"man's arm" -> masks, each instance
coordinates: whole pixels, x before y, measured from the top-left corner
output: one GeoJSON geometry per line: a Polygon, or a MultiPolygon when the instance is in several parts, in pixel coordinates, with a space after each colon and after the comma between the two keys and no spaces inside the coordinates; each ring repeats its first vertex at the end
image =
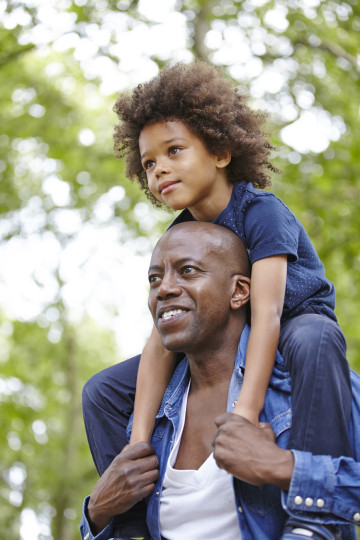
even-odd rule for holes
{"type": "Polygon", "coordinates": [[[158,459],[152,446],[145,441],[131,446],[126,447],[114,460],[98,481],[91,494],[88,506],[88,516],[93,534],[97,534],[109,524],[113,516],[124,513],[134,505],[152,492],[159,474],[158,467],[158,459]]]}
{"type": "Polygon", "coordinates": [[[300,510],[303,517],[305,512],[309,519],[322,523],[329,523],[344,520],[355,525],[360,525],[360,462],[348,457],[333,458],[329,456],[313,455],[309,452],[284,450],[276,445],[274,433],[269,424],[262,424],[258,428],[243,418],[231,413],[227,413],[216,418],[218,429],[213,441],[215,459],[219,467],[224,469],[239,479],[254,485],[274,484],[284,490],[282,500],[284,509],[292,516],[296,516],[300,510]]]}

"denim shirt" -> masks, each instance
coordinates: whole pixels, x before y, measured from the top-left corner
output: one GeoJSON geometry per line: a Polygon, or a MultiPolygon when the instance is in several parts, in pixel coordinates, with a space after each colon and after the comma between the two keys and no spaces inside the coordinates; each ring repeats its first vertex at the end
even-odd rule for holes
{"type": "MultiPolygon", "coordinates": [[[[342,523],[343,540],[355,540],[356,536],[353,524],[360,524],[360,377],[352,372],[351,376],[354,396],[350,431],[354,449],[354,458],[332,458],[328,456],[314,456],[307,452],[293,451],[295,463],[289,492],[285,492],[274,486],[270,485],[255,487],[234,478],[234,494],[239,524],[243,540],[250,540],[262,538],[268,540],[278,540],[289,515],[321,523],[342,523]]],[[[147,521],[152,540],[161,540],[160,517],[160,502],[163,480],[168,459],[178,426],[182,401],[190,376],[187,359],[185,357],[178,366],[166,391],[158,414],[152,442],[160,461],[160,474],[153,493],[148,499],[147,521]]],[[[290,379],[283,359],[278,352],[266,397],[263,411],[260,416],[261,421],[270,423],[275,433],[278,446],[287,448],[291,418],[291,394],[290,379]]],[[[232,412],[242,385],[247,344],[250,331],[249,327],[245,326],[240,341],[228,394],[227,411],[232,412]]],[[[80,529],[84,540],[106,540],[113,537],[112,523],[95,537],[91,533],[86,517],[86,500],[80,529]]]]}

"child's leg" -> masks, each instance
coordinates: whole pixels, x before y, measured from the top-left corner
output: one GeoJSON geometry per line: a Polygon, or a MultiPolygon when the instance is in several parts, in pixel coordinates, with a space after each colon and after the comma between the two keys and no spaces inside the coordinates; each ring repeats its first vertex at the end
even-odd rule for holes
{"type": "MultiPolygon", "coordinates": [[[[83,416],[90,449],[95,465],[101,476],[116,456],[127,443],[126,436],[126,429],[130,416],[133,411],[137,373],[140,357],[140,355],[105,369],[94,375],[85,385],[83,391],[83,416]]],[[[124,514],[116,518],[116,524],[117,534],[129,537],[134,536],[142,536],[147,537],[146,516],[146,509],[143,500],[124,514]]]]}
{"type": "Polygon", "coordinates": [[[126,438],[126,430],[129,419],[133,411],[137,373],[140,356],[139,355],[105,369],[96,374],[87,381],[83,389],[83,416],[90,449],[94,462],[100,477],[116,456],[127,443],[126,438]]]}
{"type": "Polygon", "coordinates": [[[279,349],[288,365],[291,377],[293,420],[289,444],[289,448],[307,451],[320,455],[345,456],[352,456],[352,451],[348,431],[351,412],[351,403],[352,399],[349,366],[346,357],[346,343],[341,329],[335,322],[325,316],[314,314],[303,314],[287,321],[280,332],[279,349]]]}

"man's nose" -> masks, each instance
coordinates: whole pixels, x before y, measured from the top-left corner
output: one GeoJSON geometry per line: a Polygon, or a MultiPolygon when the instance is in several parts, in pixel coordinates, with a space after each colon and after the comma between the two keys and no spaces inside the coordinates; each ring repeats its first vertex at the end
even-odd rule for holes
{"type": "Polygon", "coordinates": [[[181,293],[181,287],[180,287],[176,276],[174,272],[169,271],[164,274],[157,292],[158,299],[165,299],[172,296],[179,296],[181,293]]]}

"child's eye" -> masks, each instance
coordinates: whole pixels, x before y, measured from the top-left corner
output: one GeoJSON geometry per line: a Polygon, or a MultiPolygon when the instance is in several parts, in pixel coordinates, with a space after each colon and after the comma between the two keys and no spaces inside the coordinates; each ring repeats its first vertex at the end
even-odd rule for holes
{"type": "Polygon", "coordinates": [[[146,171],[150,169],[154,164],[154,161],[150,160],[147,160],[143,165],[144,170],[146,171]]]}
{"type": "Polygon", "coordinates": [[[174,146],[169,148],[169,154],[170,156],[178,154],[181,150],[181,148],[177,146],[174,146]]]}

